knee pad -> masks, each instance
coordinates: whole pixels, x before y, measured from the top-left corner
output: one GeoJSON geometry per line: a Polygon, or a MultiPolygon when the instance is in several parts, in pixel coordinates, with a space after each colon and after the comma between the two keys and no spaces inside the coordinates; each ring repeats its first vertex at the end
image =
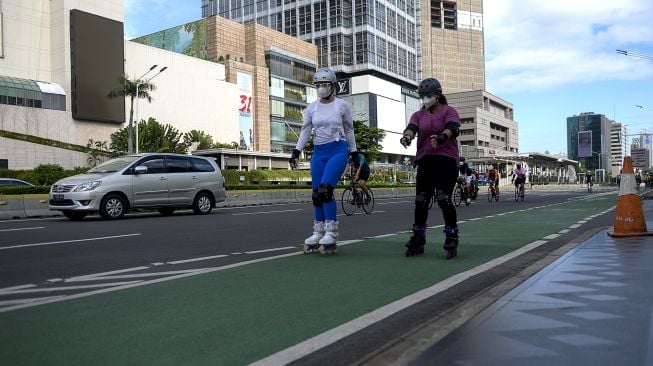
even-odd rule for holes
{"type": "Polygon", "coordinates": [[[436,193],[436,200],[438,204],[439,207],[442,208],[451,205],[452,203],[449,195],[447,195],[444,191],[440,190],[439,189],[436,193]]]}
{"type": "Polygon", "coordinates": [[[320,195],[319,194],[319,190],[317,189],[313,189],[312,197],[313,205],[316,207],[321,207],[322,205],[322,200],[320,195]]]}
{"type": "Polygon", "coordinates": [[[322,203],[327,203],[333,201],[333,195],[334,187],[328,184],[321,184],[319,189],[317,191],[322,203]]]}
{"type": "Polygon", "coordinates": [[[425,192],[419,192],[416,196],[415,200],[416,208],[428,209],[429,208],[429,204],[432,197],[431,195],[425,192]]]}

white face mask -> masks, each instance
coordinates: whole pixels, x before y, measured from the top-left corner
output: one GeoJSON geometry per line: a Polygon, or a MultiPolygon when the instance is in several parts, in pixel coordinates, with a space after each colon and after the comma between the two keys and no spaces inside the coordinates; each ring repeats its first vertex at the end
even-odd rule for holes
{"type": "Polygon", "coordinates": [[[331,94],[331,87],[327,86],[322,86],[324,87],[319,87],[317,88],[317,92],[319,97],[325,99],[323,98],[328,98],[331,94]]]}
{"type": "Polygon", "coordinates": [[[427,108],[429,108],[436,104],[437,97],[433,96],[434,97],[426,97],[422,99],[422,104],[427,108]]]}

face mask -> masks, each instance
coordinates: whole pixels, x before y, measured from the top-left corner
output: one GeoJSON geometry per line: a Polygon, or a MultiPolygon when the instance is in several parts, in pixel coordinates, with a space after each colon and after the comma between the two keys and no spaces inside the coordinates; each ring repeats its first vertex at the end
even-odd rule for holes
{"type": "Polygon", "coordinates": [[[433,96],[434,97],[426,97],[422,99],[422,104],[425,106],[423,107],[429,108],[436,104],[437,97],[433,96]]]}
{"type": "Polygon", "coordinates": [[[328,98],[331,94],[331,87],[327,86],[317,87],[317,92],[319,97],[325,99],[323,98],[328,98]]]}

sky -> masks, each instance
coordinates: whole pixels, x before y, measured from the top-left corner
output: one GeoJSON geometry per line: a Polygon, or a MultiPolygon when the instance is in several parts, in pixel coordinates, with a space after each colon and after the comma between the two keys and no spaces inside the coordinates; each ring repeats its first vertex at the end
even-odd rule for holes
{"type": "MultiPolygon", "coordinates": [[[[641,0],[600,1],[596,0],[484,0],[484,19],[486,70],[486,90],[513,105],[519,130],[519,147],[521,152],[533,152],[566,153],[566,118],[584,112],[593,112],[628,125],[628,134],[653,133],[653,60],[617,54],[617,49],[653,57],[653,1],[641,0]]],[[[125,38],[129,39],[193,21],[201,18],[201,0],[125,0],[125,38]]]]}

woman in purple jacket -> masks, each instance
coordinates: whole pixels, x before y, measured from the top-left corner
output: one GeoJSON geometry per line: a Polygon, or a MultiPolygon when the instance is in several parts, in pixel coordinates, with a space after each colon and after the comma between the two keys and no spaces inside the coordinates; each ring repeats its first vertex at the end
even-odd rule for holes
{"type": "Polygon", "coordinates": [[[447,259],[457,256],[458,237],[457,214],[451,199],[458,172],[459,150],[456,138],[459,134],[460,124],[458,112],[448,105],[439,81],[433,78],[428,78],[420,82],[418,90],[422,104],[422,108],[413,114],[400,141],[403,146],[407,147],[416,136],[417,138],[417,152],[413,163],[417,166],[415,212],[411,238],[406,244],[407,249],[405,255],[412,256],[423,254],[426,241],[426,225],[430,203],[435,194],[435,199],[443,214],[445,225],[444,231],[446,238],[443,246],[447,259]]]}

